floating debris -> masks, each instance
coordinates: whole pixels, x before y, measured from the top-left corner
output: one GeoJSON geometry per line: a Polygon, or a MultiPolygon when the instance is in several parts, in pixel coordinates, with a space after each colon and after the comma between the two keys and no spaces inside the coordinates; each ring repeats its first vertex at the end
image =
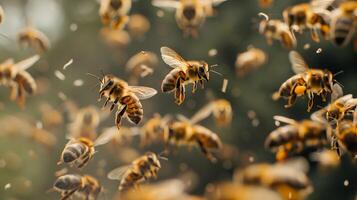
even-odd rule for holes
{"type": "Polygon", "coordinates": [[[60,80],[64,81],[66,77],[65,76],[61,71],[57,70],[54,72],[54,73],[56,77],[60,80]]]}
{"type": "Polygon", "coordinates": [[[83,86],[84,82],[82,79],[78,79],[74,81],[73,84],[74,86],[78,87],[83,86]]]}
{"type": "Polygon", "coordinates": [[[225,79],[224,78],[221,91],[224,93],[226,93],[226,92],[228,85],[228,81],[229,80],[225,79]]]}
{"type": "Polygon", "coordinates": [[[73,63],[73,59],[71,59],[63,66],[63,70],[66,70],[68,66],[69,66],[73,63]]]}

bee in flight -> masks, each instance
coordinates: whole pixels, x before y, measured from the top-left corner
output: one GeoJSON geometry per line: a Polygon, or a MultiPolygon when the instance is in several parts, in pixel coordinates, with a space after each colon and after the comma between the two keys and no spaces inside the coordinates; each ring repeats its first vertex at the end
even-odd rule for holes
{"type": "Polygon", "coordinates": [[[271,132],[266,139],[265,143],[265,147],[276,153],[276,159],[279,161],[284,160],[290,156],[298,154],[302,152],[307,149],[317,149],[322,147],[327,144],[326,132],[326,128],[324,124],[315,121],[309,120],[296,121],[292,119],[286,117],[280,116],[274,116],[275,121],[286,123],[287,125],[282,126],[271,132]]]}
{"type": "Polygon", "coordinates": [[[143,116],[143,108],[140,100],[147,99],[157,94],[157,92],[154,88],[139,86],[129,86],[127,82],[112,75],[104,75],[102,79],[92,74],[88,74],[95,77],[100,81],[99,102],[103,97],[107,98],[103,106],[105,108],[110,101],[112,104],[109,111],[112,111],[117,106],[117,110],[115,119],[115,123],[118,129],[120,128],[122,116],[123,117],[125,113],[131,123],[138,124],[142,120],[143,116]]]}
{"type": "Polygon", "coordinates": [[[166,93],[174,91],[175,101],[179,106],[184,102],[185,98],[185,86],[189,84],[193,84],[192,92],[194,93],[197,89],[200,84],[204,88],[204,81],[209,81],[209,75],[210,71],[215,72],[208,65],[205,61],[187,61],[184,59],[177,53],[173,50],[167,47],[161,47],[161,55],[164,62],[168,65],[173,68],[166,76],[163,81],[161,86],[161,90],[166,93]]]}
{"type": "Polygon", "coordinates": [[[353,120],[348,120],[350,119],[343,120],[337,125],[336,130],[336,136],[338,144],[337,148],[341,148],[337,150],[339,154],[340,153],[340,149],[344,152],[346,152],[351,155],[351,158],[356,159],[357,157],[357,107],[354,111],[353,116],[353,120]]]}
{"type": "Polygon", "coordinates": [[[161,168],[160,159],[167,159],[152,152],[147,152],[146,154],[136,159],[129,165],[119,167],[109,172],[107,176],[110,180],[120,180],[119,188],[118,186],[119,191],[124,191],[134,187],[135,189],[139,183],[151,178],[156,178],[158,172],[161,168]]]}
{"type": "Polygon", "coordinates": [[[50,43],[48,37],[42,32],[38,30],[33,27],[29,26],[28,26],[22,30],[18,33],[18,41],[20,45],[26,47],[30,47],[34,48],[37,52],[41,53],[47,51],[50,47],[50,43]]]}
{"type": "Polygon", "coordinates": [[[158,64],[158,59],[157,55],[153,52],[147,51],[142,51],[132,56],[127,62],[125,67],[127,72],[130,74],[128,79],[130,84],[137,84],[139,80],[139,78],[141,78],[145,77],[154,73],[154,69],[158,64]]]}
{"type": "Polygon", "coordinates": [[[114,138],[116,134],[115,132],[105,132],[105,134],[102,134],[97,137],[95,141],[92,141],[91,139],[83,137],[77,138],[71,138],[67,144],[65,146],[62,152],[60,160],[57,164],[60,165],[58,164],[66,163],[79,169],[84,167],[91,160],[95,153],[95,147],[106,144],[114,138]]]}
{"type": "Polygon", "coordinates": [[[116,29],[120,30],[124,28],[129,21],[129,17],[128,15],[130,11],[132,4],[132,0],[101,0],[99,13],[101,17],[101,19],[104,25],[107,25],[114,29],[116,29]]]}
{"type": "Polygon", "coordinates": [[[297,97],[303,96],[307,95],[308,99],[309,99],[307,111],[310,112],[313,106],[314,102],[314,95],[321,96],[323,101],[326,101],[327,96],[332,93],[332,87],[335,81],[334,76],[329,70],[325,69],[313,69],[308,66],[305,61],[300,54],[295,51],[291,51],[289,54],[289,58],[292,65],[292,68],[295,73],[295,75],[290,78],[282,84],[278,92],[273,95],[273,99],[277,100],[281,97],[288,100],[288,104],[284,106],[287,108],[291,107],[295,102],[297,97]]]}
{"type": "Polygon", "coordinates": [[[219,5],[227,0],[182,0],[178,1],[172,0],[152,0],[152,4],[157,7],[162,8],[172,9],[176,10],[176,16],[175,14],[176,21],[179,27],[179,28],[183,30],[185,36],[190,36],[197,37],[198,33],[198,29],[203,25],[205,21],[207,16],[212,16],[214,12],[213,7],[219,5]]]}
{"type": "Polygon", "coordinates": [[[247,74],[249,72],[258,69],[267,62],[267,55],[263,50],[249,46],[246,52],[241,53],[237,56],[235,64],[236,69],[238,76],[243,76],[247,74]]]}
{"type": "Polygon", "coordinates": [[[57,178],[53,186],[54,190],[61,192],[61,200],[71,199],[73,195],[77,197],[80,197],[87,200],[96,200],[99,194],[102,190],[102,188],[99,183],[97,179],[89,175],[83,175],[83,176],[72,174],[67,174],[61,176],[57,178]]]}
{"type": "Polygon", "coordinates": [[[25,97],[26,93],[31,95],[35,93],[37,88],[36,83],[34,79],[26,70],[39,60],[40,56],[36,55],[21,61],[17,63],[14,63],[13,59],[9,59],[0,64],[0,86],[3,85],[9,87],[11,91],[10,94],[10,99],[17,102],[20,107],[24,107],[25,103],[25,97]]]}
{"type": "Polygon", "coordinates": [[[156,113],[155,112],[154,116],[147,120],[140,130],[140,142],[141,146],[146,146],[154,143],[163,141],[164,139],[164,131],[165,127],[169,122],[171,120],[171,116],[167,115],[162,117],[160,114],[156,113]]]}

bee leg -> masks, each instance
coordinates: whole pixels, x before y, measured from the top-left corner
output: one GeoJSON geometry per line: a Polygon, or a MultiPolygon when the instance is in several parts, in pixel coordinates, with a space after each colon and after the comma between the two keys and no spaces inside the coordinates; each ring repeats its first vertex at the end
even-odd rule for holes
{"type": "Polygon", "coordinates": [[[268,37],[266,38],[268,45],[272,45],[273,43],[273,41],[271,37],[268,37]]]}
{"type": "Polygon", "coordinates": [[[110,100],[110,97],[108,97],[102,107],[103,108],[105,108],[110,100]]]}
{"type": "Polygon", "coordinates": [[[110,108],[110,111],[112,111],[117,104],[119,100],[119,98],[116,98],[110,108]]]}
{"type": "Polygon", "coordinates": [[[126,111],[127,107],[127,105],[125,105],[122,109],[117,111],[116,114],[115,123],[118,129],[120,129],[121,121],[122,118],[126,111]]]}
{"type": "Polygon", "coordinates": [[[77,191],[77,189],[75,189],[73,190],[64,192],[61,196],[62,196],[60,200],[66,200],[67,199],[77,191]]]}
{"type": "Polygon", "coordinates": [[[341,154],[338,142],[336,135],[333,135],[331,139],[331,148],[333,151],[334,149],[340,158],[341,154]]]}
{"type": "Polygon", "coordinates": [[[311,29],[311,36],[314,41],[318,43],[319,41],[320,43],[320,40],[316,29],[311,29]]]}
{"type": "Polygon", "coordinates": [[[295,103],[296,99],[297,96],[294,94],[293,94],[289,97],[287,105],[284,106],[285,108],[289,108],[295,103]]]}
{"type": "Polygon", "coordinates": [[[202,89],[204,89],[204,81],[203,80],[199,80],[199,82],[201,86],[202,89]]]}
{"type": "Polygon", "coordinates": [[[182,84],[181,86],[180,93],[180,101],[181,103],[184,102],[185,98],[185,88],[182,84]]]}
{"type": "Polygon", "coordinates": [[[198,141],[199,146],[202,152],[204,153],[208,160],[210,160],[210,161],[215,163],[217,160],[210,152],[206,149],[201,141],[198,141]]]}
{"type": "Polygon", "coordinates": [[[193,84],[192,91],[192,93],[195,93],[197,89],[198,83],[196,80],[193,84]]]}
{"type": "Polygon", "coordinates": [[[314,103],[314,99],[313,95],[310,95],[308,103],[308,107],[307,112],[310,112],[312,108],[314,103]]]}

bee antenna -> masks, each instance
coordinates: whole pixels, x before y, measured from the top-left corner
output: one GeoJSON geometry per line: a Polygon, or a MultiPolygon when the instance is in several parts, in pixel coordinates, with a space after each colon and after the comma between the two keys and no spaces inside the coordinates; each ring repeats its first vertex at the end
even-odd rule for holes
{"type": "Polygon", "coordinates": [[[319,105],[317,105],[317,108],[322,109],[324,109],[324,107],[319,105]]]}
{"type": "Polygon", "coordinates": [[[222,74],[216,71],[211,69],[210,71],[220,76],[224,76],[222,74]]]}
{"type": "Polygon", "coordinates": [[[208,68],[213,68],[218,66],[218,64],[213,64],[215,65],[212,65],[208,68]]]}
{"type": "Polygon", "coordinates": [[[168,158],[163,156],[160,156],[159,154],[158,158],[162,160],[168,161],[168,158]]]}
{"type": "Polygon", "coordinates": [[[99,77],[93,74],[89,73],[87,73],[87,75],[95,78],[99,80],[100,83],[103,83],[102,79],[99,77]]]}
{"type": "Polygon", "coordinates": [[[336,80],[333,81],[338,84],[340,87],[344,88],[344,87],[341,83],[336,80]]]}
{"type": "Polygon", "coordinates": [[[342,70],[332,75],[334,76],[334,77],[339,75],[345,72],[342,70]]]}
{"type": "Polygon", "coordinates": [[[258,14],[259,17],[262,17],[266,20],[264,21],[269,21],[269,17],[266,13],[260,12],[258,14]]]}

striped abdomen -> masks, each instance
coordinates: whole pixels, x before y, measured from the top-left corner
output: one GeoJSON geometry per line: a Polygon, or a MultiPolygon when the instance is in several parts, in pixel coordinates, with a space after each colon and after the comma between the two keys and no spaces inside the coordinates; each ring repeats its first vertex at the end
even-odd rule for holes
{"type": "Polygon", "coordinates": [[[332,33],[332,39],[334,44],[338,46],[343,46],[347,44],[350,40],[355,30],[353,19],[347,16],[339,16],[341,17],[336,17],[332,23],[331,31],[332,33]]]}
{"type": "Polygon", "coordinates": [[[297,74],[290,78],[282,84],[279,90],[279,93],[280,97],[287,98],[288,98],[294,94],[294,91],[292,91],[294,86],[298,85],[302,86],[305,85],[305,81],[304,80],[300,74],[297,74]]]}
{"type": "Polygon", "coordinates": [[[16,75],[14,79],[14,81],[18,84],[23,87],[28,94],[33,94],[36,90],[37,86],[35,81],[31,75],[28,72],[24,71],[19,71],[16,75]]]}
{"type": "Polygon", "coordinates": [[[139,99],[133,94],[121,98],[120,104],[127,105],[126,114],[130,121],[136,124],[137,124],[142,120],[143,116],[143,108],[141,103],[139,99]]]}
{"type": "Polygon", "coordinates": [[[176,86],[177,79],[179,78],[181,69],[177,68],[172,70],[166,76],[163,81],[162,84],[161,88],[163,92],[170,92],[174,90],[176,86]]]}
{"type": "Polygon", "coordinates": [[[287,144],[287,143],[299,140],[298,129],[295,127],[297,126],[289,125],[285,125],[287,126],[280,127],[270,133],[265,142],[265,147],[273,150],[279,146],[287,144]]]}
{"type": "Polygon", "coordinates": [[[134,185],[143,180],[144,177],[139,173],[138,173],[133,170],[125,176],[121,181],[119,187],[119,191],[127,190],[128,189],[133,187],[134,185]]]}
{"type": "Polygon", "coordinates": [[[66,145],[66,146],[64,150],[62,155],[62,159],[65,163],[69,163],[73,162],[77,160],[82,156],[88,152],[89,150],[87,146],[81,143],[73,143],[66,145]]]}

